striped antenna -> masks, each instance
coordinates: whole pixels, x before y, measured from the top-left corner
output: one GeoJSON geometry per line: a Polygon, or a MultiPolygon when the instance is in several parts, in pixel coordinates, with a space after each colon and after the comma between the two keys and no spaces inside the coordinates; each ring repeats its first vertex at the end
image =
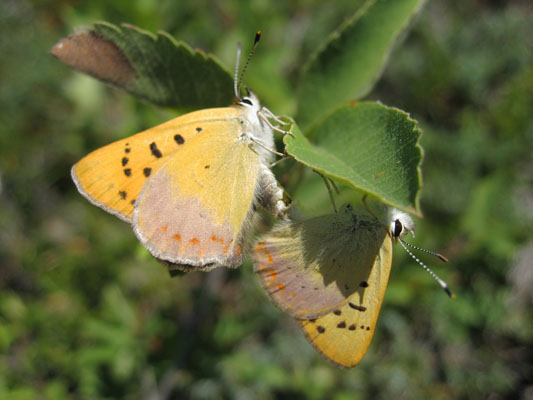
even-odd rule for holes
{"type": "MultiPolygon", "coordinates": [[[[245,64],[238,80],[237,81],[238,70],[236,67],[235,75],[234,86],[236,97],[240,99],[240,87],[242,80],[244,76],[249,63],[256,49],[261,36],[262,31],[257,31],[255,37],[253,46],[248,56],[247,60],[245,64]]],[[[238,48],[238,59],[240,59],[241,47],[239,41],[238,48]]],[[[237,65],[238,67],[238,60],[237,65]]]]}
{"type": "Polygon", "coordinates": [[[438,253],[428,250],[415,246],[407,242],[402,242],[406,245],[416,250],[421,251],[436,257],[440,259],[440,260],[444,262],[448,262],[449,260],[444,256],[439,253],[438,253]]]}
{"type": "Polygon", "coordinates": [[[420,265],[436,280],[443,289],[449,296],[451,298],[455,298],[455,294],[451,291],[445,281],[440,278],[427,266],[412,253],[407,246],[409,246],[416,249],[433,255],[446,262],[449,261],[445,257],[437,253],[434,253],[428,250],[422,249],[409,244],[403,240],[404,239],[399,238],[400,243],[406,252],[420,265]]]}
{"type": "Polygon", "coordinates": [[[240,40],[237,44],[237,54],[235,66],[234,77],[234,90],[236,98],[239,99],[240,95],[238,85],[238,77],[240,61],[241,56],[242,52],[242,46],[240,40]]]}

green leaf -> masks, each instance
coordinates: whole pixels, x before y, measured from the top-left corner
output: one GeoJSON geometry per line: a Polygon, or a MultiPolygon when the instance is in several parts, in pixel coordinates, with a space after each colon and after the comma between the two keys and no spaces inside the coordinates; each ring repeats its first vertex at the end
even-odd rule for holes
{"type": "Polygon", "coordinates": [[[64,63],[80,71],[125,90],[135,96],[158,105],[170,107],[185,111],[213,107],[230,105],[233,99],[233,80],[230,72],[225,69],[214,56],[206,54],[200,50],[195,51],[183,42],[178,42],[165,32],[159,32],[155,35],[131,25],[124,24],[120,27],[104,22],[94,24],[94,29],[85,32],[73,34],[61,40],[52,48],[51,53],[64,63]]]}
{"type": "Polygon", "coordinates": [[[331,34],[325,45],[314,54],[304,68],[298,91],[298,111],[296,119],[305,129],[340,105],[354,99],[359,99],[368,94],[382,73],[392,46],[398,36],[421,7],[423,0],[371,0],[335,32],[331,34]]]}
{"type": "Polygon", "coordinates": [[[353,106],[345,106],[338,109],[330,115],[315,128],[312,133],[314,144],[304,137],[295,124],[291,132],[296,136],[285,135],[284,140],[287,153],[300,162],[331,178],[375,197],[387,204],[406,211],[419,214],[418,196],[421,185],[421,177],[420,166],[422,158],[422,150],[418,143],[421,132],[417,126],[417,122],[413,120],[403,111],[373,102],[363,102],[353,106]]]}

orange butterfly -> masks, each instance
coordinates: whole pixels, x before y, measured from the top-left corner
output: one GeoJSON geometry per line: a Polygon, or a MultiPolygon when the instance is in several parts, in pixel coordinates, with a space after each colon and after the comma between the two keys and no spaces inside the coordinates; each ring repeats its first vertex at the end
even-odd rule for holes
{"type": "Polygon", "coordinates": [[[273,124],[287,125],[261,105],[253,93],[240,97],[237,81],[235,85],[236,104],[230,107],[201,110],[184,115],[135,135],[108,145],[89,154],[73,167],[71,175],[79,191],[92,203],[132,224],[135,234],[152,255],[183,270],[208,270],[221,266],[238,267],[242,262],[244,241],[257,206],[261,205],[276,215],[286,214],[287,205],[283,199],[283,193],[269,167],[274,149],[273,130],[288,133],[273,124]]]}
{"type": "Polygon", "coordinates": [[[392,240],[414,231],[414,224],[410,216],[400,211],[391,209],[385,223],[365,213],[357,212],[350,206],[346,206],[339,213],[317,217],[303,221],[282,221],[269,233],[255,245],[252,251],[255,270],[264,289],[276,306],[288,313],[297,320],[307,339],[321,354],[336,365],[347,368],[357,365],[365,354],[373,336],[377,320],[387,285],[392,261],[392,240]]]}

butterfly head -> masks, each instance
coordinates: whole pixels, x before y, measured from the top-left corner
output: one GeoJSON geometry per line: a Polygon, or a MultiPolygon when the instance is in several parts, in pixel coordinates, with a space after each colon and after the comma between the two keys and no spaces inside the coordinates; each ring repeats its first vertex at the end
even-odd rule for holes
{"type": "Polygon", "coordinates": [[[406,234],[410,233],[415,238],[414,228],[415,230],[415,225],[413,220],[410,215],[404,212],[394,208],[388,208],[387,216],[388,226],[389,231],[393,239],[402,239],[406,234]]]}
{"type": "Polygon", "coordinates": [[[448,287],[445,281],[440,278],[425,264],[416,257],[408,248],[409,247],[426,253],[434,256],[445,262],[448,261],[446,257],[438,253],[421,248],[405,242],[402,238],[409,232],[414,237],[414,232],[415,224],[411,217],[406,213],[393,208],[389,208],[387,214],[387,219],[389,223],[389,231],[393,240],[399,242],[408,254],[434,278],[449,296],[449,297],[454,298],[455,296],[448,287]]]}
{"type": "Polygon", "coordinates": [[[259,100],[257,96],[251,91],[247,89],[247,95],[241,97],[237,99],[237,104],[241,106],[249,112],[251,112],[257,114],[261,109],[261,105],[259,100]]]}

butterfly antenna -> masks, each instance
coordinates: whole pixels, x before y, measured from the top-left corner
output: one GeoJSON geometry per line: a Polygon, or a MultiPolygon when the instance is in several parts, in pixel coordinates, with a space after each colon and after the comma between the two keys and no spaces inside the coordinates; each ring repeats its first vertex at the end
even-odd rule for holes
{"type": "Polygon", "coordinates": [[[235,66],[234,77],[234,89],[235,95],[237,99],[240,99],[239,86],[238,78],[240,61],[241,56],[242,52],[242,46],[240,40],[237,44],[237,54],[235,66]]]}
{"type": "Polygon", "coordinates": [[[427,266],[421,261],[411,252],[407,246],[420,250],[433,255],[439,258],[444,261],[449,261],[445,257],[437,253],[434,253],[427,250],[416,247],[406,242],[400,238],[400,243],[406,252],[434,278],[448,295],[451,298],[455,298],[455,294],[451,291],[445,281],[440,278],[427,266]]]}
{"type": "MultiPolygon", "coordinates": [[[[239,93],[240,86],[245,73],[251,59],[256,49],[261,36],[261,31],[257,31],[255,37],[253,46],[249,54],[245,64],[238,80],[237,81],[238,69],[236,69],[235,74],[235,82],[234,80],[235,90],[237,98],[240,98],[239,93]]],[[[240,57],[240,51],[239,53],[238,60],[240,57]]],[[[239,43],[239,47],[240,49],[240,45],[239,43]]]]}
{"type": "Polygon", "coordinates": [[[415,246],[407,242],[402,242],[406,245],[416,250],[421,251],[436,257],[440,259],[440,260],[444,262],[448,262],[449,260],[444,256],[439,253],[438,253],[428,250],[415,246]]]}

